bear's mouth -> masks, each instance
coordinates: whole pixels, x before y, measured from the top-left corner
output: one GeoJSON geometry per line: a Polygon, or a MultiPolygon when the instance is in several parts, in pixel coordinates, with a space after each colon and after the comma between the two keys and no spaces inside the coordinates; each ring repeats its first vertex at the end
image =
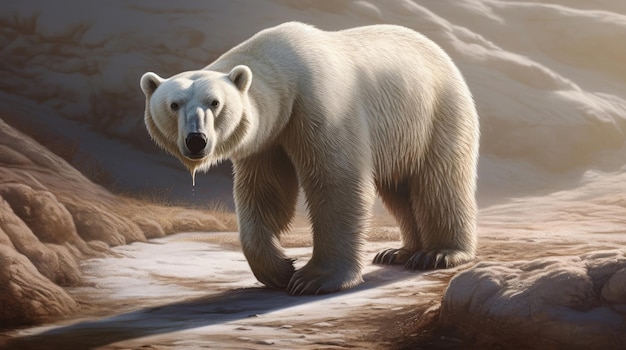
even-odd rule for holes
{"type": "Polygon", "coordinates": [[[199,153],[201,154],[185,154],[185,156],[187,159],[196,161],[201,160],[207,157],[207,155],[203,153],[199,153]]]}

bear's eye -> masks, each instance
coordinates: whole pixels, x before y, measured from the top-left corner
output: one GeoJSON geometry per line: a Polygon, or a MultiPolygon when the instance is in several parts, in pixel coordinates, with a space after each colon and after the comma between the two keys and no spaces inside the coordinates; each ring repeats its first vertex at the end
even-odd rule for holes
{"type": "Polygon", "coordinates": [[[170,107],[172,111],[177,111],[179,108],[179,104],[175,102],[174,102],[170,104],[170,107]]]}
{"type": "Polygon", "coordinates": [[[219,106],[220,102],[216,100],[213,100],[211,103],[211,107],[215,108],[219,106]]]}

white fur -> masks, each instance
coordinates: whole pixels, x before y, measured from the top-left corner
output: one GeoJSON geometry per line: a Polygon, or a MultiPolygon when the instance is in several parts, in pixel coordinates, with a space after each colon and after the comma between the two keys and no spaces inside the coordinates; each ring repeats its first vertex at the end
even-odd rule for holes
{"type": "Polygon", "coordinates": [[[377,263],[404,264],[410,268],[430,268],[454,266],[474,258],[476,212],[475,191],[479,136],[478,119],[471,95],[461,75],[448,56],[428,38],[406,28],[388,25],[370,26],[335,32],[327,32],[299,23],[287,23],[262,31],[227,52],[203,70],[186,72],[166,80],[147,72],[140,83],[146,96],[146,124],[154,140],[192,169],[204,169],[225,158],[231,158],[235,168],[235,194],[242,247],[253,271],[260,281],[271,287],[288,289],[291,294],[328,292],[350,287],[361,281],[361,250],[375,193],[379,194],[400,225],[403,236],[403,248],[384,251],[374,259],[377,263]],[[291,261],[285,257],[278,241],[279,234],[288,229],[293,214],[299,185],[304,189],[314,233],[314,256],[304,268],[294,273],[291,261]],[[190,132],[204,132],[208,137],[205,159],[195,160],[185,157],[184,136],[190,132]],[[182,101],[185,108],[173,114],[168,107],[172,100],[182,101]],[[208,104],[214,97],[221,101],[220,109],[212,109],[208,104]]]}

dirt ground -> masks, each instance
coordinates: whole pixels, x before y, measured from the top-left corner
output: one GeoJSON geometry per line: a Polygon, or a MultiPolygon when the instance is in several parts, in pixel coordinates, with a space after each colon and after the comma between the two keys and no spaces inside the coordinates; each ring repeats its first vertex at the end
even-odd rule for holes
{"type": "MultiPolygon", "coordinates": [[[[442,297],[451,277],[472,264],[453,269],[425,272],[407,271],[399,267],[383,267],[366,264],[363,284],[354,289],[329,295],[292,297],[284,292],[266,289],[256,281],[239,249],[236,232],[222,233],[185,233],[115,248],[113,256],[85,261],[81,266],[86,280],[84,286],[69,290],[82,304],[82,315],[42,326],[5,332],[4,337],[14,339],[4,345],[10,348],[31,349],[183,349],[216,348],[224,349],[263,348],[336,349],[342,348],[411,349],[510,348],[515,344],[491,343],[461,335],[454,329],[441,329],[436,324],[442,297]]],[[[547,205],[543,197],[482,210],[478,261],[515,261],[562,255],[580,254],[590,251],[623,247],[626,239],[622,233],[624,226],[609,222],[597,207],[595,211],[603,220],[583,219],[579,224],[588,234],[573,232],[564,224],[550,232],[527,227],[534,224],[549,227],[561,216],[555,213],[577,212],[576,202],[563,193],[547,205]],[[553,209],[543,210],[541,203],[553,209]],[[591,243],[588,235],[594,235],[591,243]]],[[[388,217],[375,220],[366,248],[366,257],[371,258],[381,249],[398,245],[399,231],[388,217]]],[[[310,231],[301,219],[290,234],[282,239],[288,255],[296,258],[296,267],[303,266],[310,256],[310,231]]],[[[571,221],[571,214],[563,218],[571,221]]]]}
{"type": "MultiPolygon", "coordinates": [[[[116,256],[86,261],[82,267],[86,276],[87,286],[71,290],[84,307],[81,317],[33,328],[13,331],[11,336],[17,338],[7,345],[17,348],[96,348],[100,349],[257,348],[386,348],[399,343],[397,337],[416,320],[415,314],[435,315],[445,286],[454,271],[416,273],[393,267],[367,266],[364,272],[365,283],[355,289],[330,295],[294,297],[283,292],[265,289],[253,277],[242,254],[236,248],[236,233],[183,233],[145,243],[138,243],[114,249],[116,256]]],[[[295,246],[309,241],[304,227],[285,239],[289,255],[298,258],[297,265],[302,266],[310,254],[310,248],[295,246]]],[[[368,245],[368,257],[392,243],[371,240],[368,245]]],[[[392,228],[383,230],[382,238],[394,234],[392,228]]],[[[406,343],[420,331],[406,335],[406,343]]]]}

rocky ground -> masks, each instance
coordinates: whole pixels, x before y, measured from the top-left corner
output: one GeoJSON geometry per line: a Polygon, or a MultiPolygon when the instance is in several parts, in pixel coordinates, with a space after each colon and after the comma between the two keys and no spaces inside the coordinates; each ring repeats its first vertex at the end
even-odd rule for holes
{"type": "MultiPolygon", "coordinates": [[[[613,185],[626,179],[624,175],[596,177],[589,185],[575,191],[566,191],[545,197],[528,198],[484,209],[481,213],[479,255],[476,263],[449,270],[418,273],[395,267],[366,266],[363,285],[345,292],[320,296],[292,297],[283,292],[265,289],[254,279],[240,250],[235,232],[183,233],[113,248],[114,255],[86,260],[80,265],[87,283],[79,287],[67,288],[68,292],[83,308],[83,312],[65,320],[41,326],[10,331],[4,335],[13,339],[7,346],[16,348],[179,349],[217,348],[318,348],[495,349],[621,348],[625,345],[626,263],[626,230],[624,193],[615,194],[613,185]]],[[[397,245],[398,231],[387,216],[376,219],[366,247],[369,258],[382,248],[397,245]]],[[[309,228],[300,221],[282,242],[301,267],[311,254],[309,228]]]]}
{"type": "Polygon", "coordinates": [[[67,315],[79,311],[81,307],[66,289],[83,284],[79,263],[83,260],[107,256],[111,247],[137,242],[141,242],[175,232],[211,228],[218,230],[232,230],[235,226],[233,215],[181,208],[161,206],[115,196],[102,187],[91,182],[62,159],[0,120],[0,274],[2,282],[0,288],[0,327],[6,327],[43,321],[49,318],[67,315]]]}

